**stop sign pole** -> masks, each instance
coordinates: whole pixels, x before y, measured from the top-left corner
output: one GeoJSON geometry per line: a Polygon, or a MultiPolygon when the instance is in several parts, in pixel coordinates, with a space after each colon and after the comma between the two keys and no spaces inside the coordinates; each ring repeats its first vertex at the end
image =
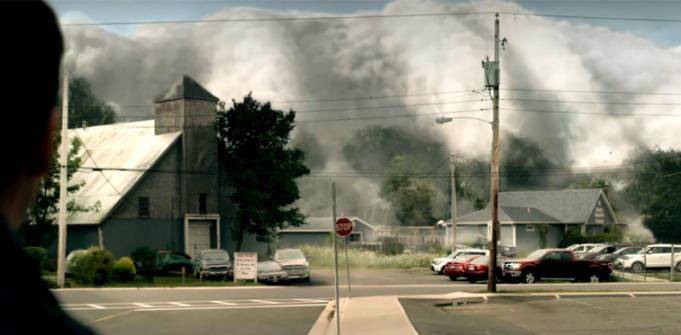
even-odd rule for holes
{"type": "Polygon", "coordinates": [[[341,335],[340,318],[339,288],[338,261],[338,252],[336,234],[335,232],[336,228],[336,195],[335,182],[332,183],[333,221],[332,223],[334,232],[332,236],[334,251],[334,261],[335,267],[334,276],[335,296],[336,304],[335,308],[336,324],[336,334],[341,335]]]}
{"type": "Polygon", "coordinates": [[[354,226],[352,220],[346,217],[341,217],[335,220],[335,232],[338,237],[343,238],[344,242],[344,249],[346,265],[346,269],[348,290],[348,295],[351,299],[351,285],[350,280],[349,261],[347,249],[348,240],[347,239],[352,233],[354,226]]]}

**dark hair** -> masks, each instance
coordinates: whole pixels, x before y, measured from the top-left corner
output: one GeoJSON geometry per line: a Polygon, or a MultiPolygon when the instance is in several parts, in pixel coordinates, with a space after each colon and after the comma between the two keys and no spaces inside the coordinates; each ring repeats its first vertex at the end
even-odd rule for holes
{"type": "Polygon", "coordinates": [[[50,7],[42,1],[3,1],[0,5],[0,34],[3,45],[0,60],[3,70],[0,79],[0,156],[0,191],[4,190],[18,175],[26,167],[34,166],[43,159],[38,151],[46,136],[53,136],[47,133],[51,112],[55,106],[59,87],[60,67],[63,50],[63,40],[56,16],[50,7]]]}

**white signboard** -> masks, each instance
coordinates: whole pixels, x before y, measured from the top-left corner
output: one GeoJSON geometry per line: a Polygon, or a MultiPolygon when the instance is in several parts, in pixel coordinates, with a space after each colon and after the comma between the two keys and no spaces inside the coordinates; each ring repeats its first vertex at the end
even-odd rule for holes
{"type": "Polygon", "coordinates": [[[257,253],[253,252],[234,252],[234,281],[241,279],[250,280],[257,280],[257,253]]]}

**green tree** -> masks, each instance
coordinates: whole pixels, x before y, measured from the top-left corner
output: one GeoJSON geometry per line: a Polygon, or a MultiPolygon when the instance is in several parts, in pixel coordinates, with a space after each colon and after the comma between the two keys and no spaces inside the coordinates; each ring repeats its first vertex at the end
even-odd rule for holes
{"type": "MultiPolygon", "coordinates": [[[[28,222],[21,227],[21,233],[25,244],[32,246],[37,246],[48,247],[55,238],[57,231],[54,221],[56,220],[58,211],[58,204],[60,193],[59,182],[60,178],[59,154],[56,150],[50,161],[50,168],[47,175],[41,181],[38,190],[34,206],[29,210],[28,222]]],[[[71,179],[72,175],[81,167],[81,158],[77,155],[83,143],[77,137],[72,139],[68,157],[67,179],[71,179]]],[[[72,199],[67,204],[67,211],[72,212],[81,211],[98,210],[99,205],[88,208],[79,205],[72,199]]],[[[67,192],[72,195],[85,185],[84,181],[76,184],[71,183],[67,188],[67,192]]],[[[60,137],[56,135],[57,148],[59,147],[60,137]]]]}
{"type": "Polygon", "coordinates": [[[412,160],[405,156],[396,156],[392,161],[390,165],[390,175],[384,182],[382,186],[382,196],[390,202],[396,218],[400,225],[431,225],[435,221],[432,214],[432,200],[435,194],[435,191],[430,183],[422,180],[418,180],[413,177],[414,172],[420,171],[422,166],[419,162],[412,160]]]}
{"type": "MultiPolygon", "coordinates": [[[[69,81],[69,117],[68,128],[77,128],[85,125],[90,126],[108,124],[114,123],[116,119],[116,115],[112,106],[104,102],[97,98],[92,90],[91,84],[84,77],[72,77],[69,81]]],[[[61,96],[58,104],[61,105],[61,96]]]]}
{"type": "Polygon", "coordinates": [[[261,104],[252,97],[250,93],[240,103],[234,100],[231,108],[227,110],[221,105],[218,111],[215,124],[220,145],[222,159],[226,168],[227,177],[234,189],[230,199],[237,205],[236,216],[237,222],[232,227],[232,235],[236,243],[236,251],[241,250],[245,233],[255,234],[257,241],[270,243],[276,235],[277,230],[289,226],[299,226],[304,223],[304,217],[298,209],[290,206],[300,197],[296,179],[309,173],[309,169],[304,165],[304,153],[297,149],[291,149],[288,145],[290,133],[294,129],[295,111],[284,112],[272,108],[270,103],[261,104]]]}
{"type": "Polygon", "coordinates": [[[656,240],[663,242],[678,242],[681,238],[681,204],[679,200],[681,196],[681,151],[672,150],[666,151],[656,149],[654,150],[641,150],[632,155],[628,161],[628,165],[632,166],[632,170],[628,178],[627,185],[625,192],[644,216],[644,224],[653,234],[656,240]]]}

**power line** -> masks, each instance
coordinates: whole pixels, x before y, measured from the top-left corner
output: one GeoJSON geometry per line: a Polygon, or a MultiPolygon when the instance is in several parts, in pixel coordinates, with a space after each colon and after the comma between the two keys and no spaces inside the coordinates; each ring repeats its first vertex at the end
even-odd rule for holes
{"type": "Polygon", "coordinates": [[[562,100],[538,99],[512,98],[503,98],[500,100],[507,101],[532,102],[543,103],[571,104],[585,104],[608,105],[627,105],[644,106],[648,105],[657,106],[681,106],[681,102],[670,103],[662,102],[626,102],[606,101],[602,101],[562,100]]]}
{"type": "Polygon", "coordinates": [[[497,13],[501,15],[516,16],[526,16],[556,18],[571,19],[615,21],[632,21],[662,23],[681,23],[681,19],[669,18],[637,17],[572,15],[544,13],[516,12],[474,11],[470,12],[444,12],[422,13],[388,14],[354,15],[342,15],[290,17],[274,17],[207,19],[181,20],[161,20],[139,21],[117,21],[93,23],[64,23],[60,25],[64,27],[95,26],[147,25],[184,24],[217,23],[258,22],[276,22],[309,21],[350,20],[379,19],[411,18],[426,17],[469,16],[493,15],[497,13]]]}
{"type": "Polygon", "coordinates": [[[500,90],[507,91],[532,92],[547,92],[570,93],[597,94],[629,95],[659,95],[664,96],[668,95],[673,96],[681,96],[681,92],[656,92],[634,91],[619,91],[597,90],[589,90],[567,89],[551,89],[529,88],[503,88],[500,90]]]}
{"type": "Polygon", "coordinates": [[[218,23],[256,22],[279,22],[302,21],[317,21],[340,20],[384,19],[403,18],[430,17],[459,16],[493,15],[496,12],[479,11],[481,12],[446,12],[424,13],[398,14],[353,15],[323,16],[295,17],[283,17],[239,18],[211,19],[179,20],[163,20],[141,21],[118,21],[94,23],[65,23],[60,25],[66,27],[89,26],[104,26],[137,25],[144,24],[153,25],[176,24],[218,23]]]}
{"type": "Polygon", "coordinates": [[[556,114],[563,114],[586,115],[599,115],[615,117],[635,117],[639,118],[646,117],[681,117],[681,113],[674,114],[672,113],[641,113],[619,112],[615,113],[603,112],[576,111],[556,110],[546,110],[524,109],[505,108],[501,108],[501,110],[512,111],[528,112],[533,113],[556,114]]]}

